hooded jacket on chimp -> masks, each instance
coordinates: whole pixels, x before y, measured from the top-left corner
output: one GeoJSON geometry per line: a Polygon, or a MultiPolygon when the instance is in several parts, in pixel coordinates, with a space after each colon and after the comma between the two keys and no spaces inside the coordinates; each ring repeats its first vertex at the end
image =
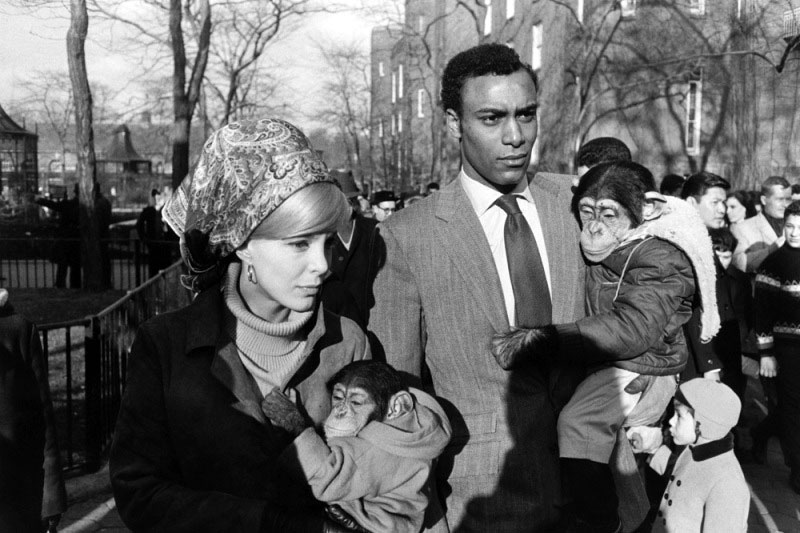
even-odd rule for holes
{"type": "Polygon", "coordinates": [[[421,529],[425,510],[429,500],[429,489],[427,485],[433,461],[440,455],[449,441],[452,431],[446,415],[434,398],[422,391],[411,388],[409,392],[415,397],[415,409],[390,422],[371,421],[354,437],[333,437],[327,443],[311,428],[305,429],[285,454],[297,454],[289,461],[296,459],[316,498],[324,502],[338,504],[362,526],[373,533],[416,532],[421,529]]]}
{"type": "Polygon", "coordinates": [[[714,286],[716,275],[710,238],[704,224],[695,210],[683,200],[667,197],[661,217],[645,223],[607,258],[588,267],[586,281],[587,316],[573,324],[556,325],[560,344],[559,355],[564,359],[576,359],[591,363],[605,363],[644,375],[675,375],[686,366],[688,351],[682,327],[690,319],[696,289],[700,292],[703,310],[701,337],[708,341],[720,327],[714,286]]]}

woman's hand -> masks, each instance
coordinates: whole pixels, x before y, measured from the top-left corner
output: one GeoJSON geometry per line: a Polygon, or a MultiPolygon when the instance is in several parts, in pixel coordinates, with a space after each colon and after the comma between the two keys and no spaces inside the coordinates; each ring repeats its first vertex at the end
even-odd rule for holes
{"type": "Polygon", "coordinates": [[[311,426],[292,399],[286,395],[282,393],[279,387],[275,387],[264,399],[261,405],[263,413],[269,418],[273,425],[280,427],[296,437],[305,429],[311,426]]]}

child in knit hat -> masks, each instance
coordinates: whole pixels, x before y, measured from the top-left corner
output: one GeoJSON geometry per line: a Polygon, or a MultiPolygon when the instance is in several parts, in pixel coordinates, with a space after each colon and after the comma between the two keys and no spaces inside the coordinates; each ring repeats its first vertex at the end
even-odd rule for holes
{"type": "Polygon", "coordinates": [[[652,531],[657,532],[663,531],[676,533],[709,532],[733,533],[746,531],[750,494],[740,466],[733,452],[732,428],[736,425],[741,411],[741,402],[732,389],[723,383],[697,377],[680,385],[673,400],[675,412],[669,422],[669,432],[674,448],[663,444],[659,428],[631,428],[628,433],[635,451],[653,453],[648,463],[657,472],[669,478],[652,531]]]}

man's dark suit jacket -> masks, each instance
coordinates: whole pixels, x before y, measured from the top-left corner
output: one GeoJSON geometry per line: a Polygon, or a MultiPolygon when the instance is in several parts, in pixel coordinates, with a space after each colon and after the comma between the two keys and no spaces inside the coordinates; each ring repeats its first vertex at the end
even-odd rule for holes
{"type": "Polygon", "coordinates": [[[344,245],[339,238],[334,239],[330,268],[332,275],[323,285],[322,300],[325,308],[353,320],[363,327],[367,326],[369,319],[369,313],[374,301],[372,286],[379,266],[380,260],[375,238],[377,221],[356,214],[354,231],[349,250],[344,245]]]}

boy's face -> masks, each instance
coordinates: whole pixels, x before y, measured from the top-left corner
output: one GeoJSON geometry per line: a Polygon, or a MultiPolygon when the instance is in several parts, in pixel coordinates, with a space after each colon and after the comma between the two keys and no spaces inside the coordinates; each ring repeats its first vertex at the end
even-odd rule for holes
{"type": "Polygon", "coordinates": [[[695,431],[696,425],[695,419],[691,410],[685,405],[674,400],[674,413],[669,421],[670,433],[676,445],[685,445],[692,444],[698,439],[695,431]]]}
{"type": "Polygon", "coordinates": [[[791,215],[786,218],[784,226],[784,234],[787,245],[793,248],[800,248],[800,215],[791,215]]]}

